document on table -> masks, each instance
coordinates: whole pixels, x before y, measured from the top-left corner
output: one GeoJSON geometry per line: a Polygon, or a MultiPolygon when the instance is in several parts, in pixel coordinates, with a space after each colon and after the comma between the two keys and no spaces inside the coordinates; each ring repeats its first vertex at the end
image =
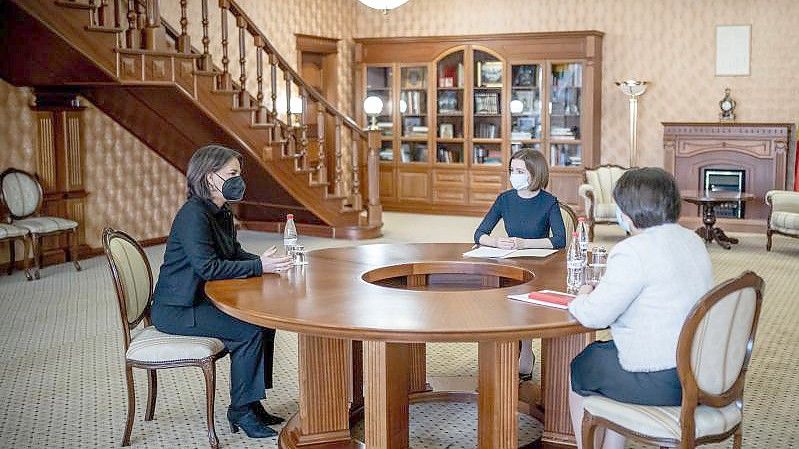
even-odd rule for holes
{"type": "Polygon", "coordinates": [[[552,249],[523,249],[519,250],[507,249],[503,249],[485,246],[481,246],[463,254],[464,257],[485,258],[504,258],[527,257],[546,257],[556,252],[558,250],[552,249]]]}
{"type": "Polygon", "coordinates": [[[568,309],[568,304],[575,296],[570,294],[549,290],[542,290],[538,292],[531,292],[527,294],[508,295],[509,299],[560,309],[568,309]]]}

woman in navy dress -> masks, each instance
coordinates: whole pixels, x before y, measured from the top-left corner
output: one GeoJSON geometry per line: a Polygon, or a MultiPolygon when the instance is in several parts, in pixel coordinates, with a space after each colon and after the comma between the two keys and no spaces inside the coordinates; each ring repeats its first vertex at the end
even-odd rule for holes
{"type": "MultiPolygon", "coordinates": [[[[564,247],[566,242],[565,228],[557,198],[545,190],[549,180],[548,163],[539,151],[532,149],[522,149],[512,154],[509,166],[511,189],[500,194],[476,230],[473,240],[481,245],[507,249],[547,248],[560,249],[564,247]],[[491,233],[501,218],[509,237],[491,237],[491,233]]],[[[524,379],[530,379],[534,361],[532,351],[532,341],[522,341],[519,363],[519,374],[524,379]]]]}

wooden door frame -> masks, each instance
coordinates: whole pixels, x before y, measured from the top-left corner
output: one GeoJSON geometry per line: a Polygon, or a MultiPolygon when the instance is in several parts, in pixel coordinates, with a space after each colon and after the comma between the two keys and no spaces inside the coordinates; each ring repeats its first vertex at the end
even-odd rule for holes
{"type": "Polygon", "coordinates": [[[297,57],[297,66],[298,72],[302,73],[303,52],[310,52],[324,55],[323,60],[323,70],[326,75],[324,82],[325,88],[325,92],[320,92],[328,102],[334,105],[338,105],[338,78],[337,73],[338,43],[340,39],[329,38],[296,33],[297,57]]]}

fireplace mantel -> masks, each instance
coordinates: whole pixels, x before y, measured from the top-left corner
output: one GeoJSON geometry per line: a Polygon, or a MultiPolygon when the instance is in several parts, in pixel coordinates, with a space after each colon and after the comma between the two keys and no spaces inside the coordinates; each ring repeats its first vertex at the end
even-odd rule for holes
{"type": "MultiPolygon", "coordinates": [[[[740,169],[746,170],[745,191],[754,194],[756,198],[747,205],[745,219],[732,219],[720,221],[721,226],[732,231],[764,232],[767,212],[764,202],[765,192],[774,189],[785,189],[786,183],[788,153],[794,138],[793,124],[785,123],[694,122],[664,122],[664,167],[673,173],[681,190],[698,190],[703,188],[699,180],[705,168],[740,169]]],[[[688,225],[699,221],[697,206],[684,204],[681,221],[688,225]]]]}

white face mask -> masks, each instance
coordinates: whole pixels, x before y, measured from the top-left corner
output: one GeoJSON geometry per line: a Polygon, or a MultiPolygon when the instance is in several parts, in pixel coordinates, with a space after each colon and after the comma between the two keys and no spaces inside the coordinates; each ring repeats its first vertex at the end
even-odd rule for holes
{"type": "Polygon", "coordinates": [[[516,173],[512,173],[509,178],[512,187],[516,190],[523,190],[529,186],[529,175],[527,174],[516,173]]]}

